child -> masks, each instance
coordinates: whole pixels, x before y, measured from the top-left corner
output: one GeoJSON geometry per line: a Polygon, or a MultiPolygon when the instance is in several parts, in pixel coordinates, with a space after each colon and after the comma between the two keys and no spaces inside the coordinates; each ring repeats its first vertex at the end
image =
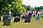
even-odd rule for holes
{"type": "Polygon", "coordinates": [[[38,14],[36,11],[37,14],[36,15],[36,20],[39,20],[40,18],[40,12],[38,10],[38,14]]]}

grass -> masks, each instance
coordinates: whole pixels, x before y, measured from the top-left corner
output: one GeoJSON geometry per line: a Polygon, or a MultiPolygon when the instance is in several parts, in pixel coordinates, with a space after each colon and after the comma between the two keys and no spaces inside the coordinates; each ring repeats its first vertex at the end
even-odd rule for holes
{"type": "MultiPolygon", "coordinates": [[[[11,25],[10,26],[7,26],[7,28],[43,28],[43,18],[40,19],[40,21],[37,21],[33,18],[31,19],[31,22],[29,24],[25,24],[23,20],[21,22],[18,23],[13,23],[13,19],[11,20],[11,25]],[[30,24],[31,23],[31,24],[30,24]]],[[[0,28],[5,28],[6,26],[3,26],[3,23],[0,21],[0,28]]]]}

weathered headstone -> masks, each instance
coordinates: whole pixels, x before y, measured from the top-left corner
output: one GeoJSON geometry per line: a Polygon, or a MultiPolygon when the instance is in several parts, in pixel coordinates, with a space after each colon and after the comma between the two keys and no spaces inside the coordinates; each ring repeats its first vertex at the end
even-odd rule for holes
{"type": "Polygon", "coordinates": [[[11,23],[11,16],[9,15],[4,15],[3,18],[3,24],[6,25],[10,25],[11,23]]]}

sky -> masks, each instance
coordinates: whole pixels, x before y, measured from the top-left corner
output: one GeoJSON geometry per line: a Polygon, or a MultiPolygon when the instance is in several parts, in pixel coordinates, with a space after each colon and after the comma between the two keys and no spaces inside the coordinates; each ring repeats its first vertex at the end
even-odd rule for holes
{"type": "Polygon", "coordinates": [[[23,0],[22,3],[23,4],[27,6],[30,5],[32,7],[36,7],[34,6],[38,7],[43,6],[43,0],[23,0]]]}

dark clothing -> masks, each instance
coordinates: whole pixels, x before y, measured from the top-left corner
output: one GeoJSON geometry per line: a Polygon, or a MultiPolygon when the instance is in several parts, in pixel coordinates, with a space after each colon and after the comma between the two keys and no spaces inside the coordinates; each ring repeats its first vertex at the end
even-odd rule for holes
{"type": "Polygon", "coordinates": [[[36,11],[36,16],[38,12],[39,11],[36,11]]]}
{"type": "Polygon", "coordinates": [[[29,14],[25,16],[25,23],[30,23],[31,19],[32,13],[29,13],[29,14]]]}
{"type": "Polygon", "coordinates": [[[25,23],[30,23],[32,15],[32,13],[29,13],[29,14],[22,17],[23,18],[25,19],[25,23]]]}
{"type": "Polygon", "coordinates": [[[30,19],[29,16],[26,16],[25,19],[25,23],[30,23],[30,19]]]}
{"type": "Polygon", "coordinates": [[[32,16],[35,17],[35,15],[32,16]]]}
{"type": "Polygon", "coordinates": [[[16,17],[16,13],[15,12],[11,14],[12,16],[16,17]]]}
{"type": "Polygon", "coordinates": [[[31,13],[28,14],[30,19],[32,17],[32,13],[31,13]]]}
{"type": "Polygon", "coordinates": [[[15,15],[20,17],[20,14],[16,13],[18,14],[15,15]]]}
{"type": "Polygon", "coordinates": [[[20,22],[20,18],[16,17],[14,20],[14,22],[20,22]]]}

